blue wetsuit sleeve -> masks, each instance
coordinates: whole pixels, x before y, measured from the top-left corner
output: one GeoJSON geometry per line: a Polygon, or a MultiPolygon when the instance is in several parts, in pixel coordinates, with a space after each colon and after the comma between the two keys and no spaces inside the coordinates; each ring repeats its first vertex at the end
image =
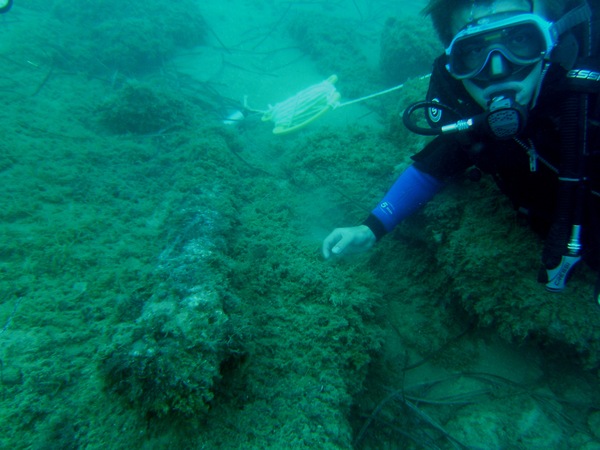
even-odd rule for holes
{"type": "Polygon", "coordinates": [[[371,214],[364,223],[372,230],[378,240],[385,234],[393,230],[396,225],[416,211],[420,207],[429,201],[442,187],[443,183],[432,176],[425,173],[417,169],[413,166],[411,166],[403,172],[375,209],[372,210],[371,214]]]}

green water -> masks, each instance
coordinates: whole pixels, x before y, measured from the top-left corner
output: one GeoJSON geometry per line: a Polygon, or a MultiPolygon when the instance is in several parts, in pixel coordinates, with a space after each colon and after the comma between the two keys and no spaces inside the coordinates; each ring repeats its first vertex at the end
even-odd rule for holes
{"type": "MultiPolygon", "coordinates": [[[[204,67],[211,77],[184,75],[171,61],[178,51],[203,53],[210,47],[230,58],[215,36],[226,46],[235,40],[218,26],[233,21],[236,4],[228,1],[229,15],[210,9],[202,21],[203,7],[183,1],[168,9],[136,1],[125,4],[68,2],[22,2],[0,20],[0,179],[2,188],[0,218],[0,448],[451,448],[462,444],[480,448],[600,448],[599,377],[600,319],[589,301],[594,274],[581,266],[562,295],[549,295],[535,282],[541,242],[514,221],[512,209],[489,182],[458,182],[366,255],[324,263],[319,244],[333,227],[359,224],[423,142],[399,128],[394,111],[425,92],[427,80],[413,81],[396,97],[370,106],[379,114],[370,126],[366,117],[349,123],[326,123],[283,138],[272,136],[269,125],[252,116],[238,127],[223,127],[220,116],[233,99],[222,93],[236,86],[214,67],[204,67]]],[[[385,18],[385,13],[359,2],[352,5],[314,4],[286,13],[287,2],[238,2],[239,9],[261,12],[266,23],[277,24],[273,36],[289,36],[285,24],[297,32],[296,14],[315,7],[320,14],[352,14],[379,30],[367,17],[385,18]]],[[[377,69],[371,67],[371,79],[350,83],[352,60],[346,66],[346,86],[360,95],[378,86],[377,69]]],[[[279,78],[245,71],[238,83],[261,79],[272,85],[279,78]]],[[[326,67],[326,56],[313,55],[326,78],[336,67],[326,67]]],[[[304,70],[311,58],[303,58],[291,70],[304,70]]],[[[254,32],[252,16],[248,16],[244,33],[254,32]]],[[[253,46],[269,32],[264,23],[253,46]]],[[[251,61],[265,57],[257,47],[251,61]]]]}

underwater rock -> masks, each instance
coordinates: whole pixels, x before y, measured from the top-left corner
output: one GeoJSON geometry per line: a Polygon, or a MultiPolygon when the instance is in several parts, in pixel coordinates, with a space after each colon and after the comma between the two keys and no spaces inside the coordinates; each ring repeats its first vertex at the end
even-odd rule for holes
{"type": "Polygon", "coordinates": [[[171,91],[149,83],[133,82],[128,82],[105,101],[98,109],[98,120],[109,131],[116,134],[136,134],[140,135],[153,134],[158,135],[184,125],[189,122],[189,109],[184,100],[174,95],[171,91]]]}
{"type": "Polygon", "coordinates": [[[206,25],[199,9],[199,5],[191,0],[183,0],[165,5],[136,0],[124,3],[116,0],[97,1],[59,0],[54,3],[53,15],[64,23],[61,38],[63,44],[62,55],[68,55],[79,61],[89,60],[90,64],[130,74],[147,72],[161,65],[174,54],[177,48],[188,48],[204,43],[206,29],[206,25]]]}
{"type": "Polygon", "coordinates": [[[352,25],[341,19],[334,19],[330,16],[314,14],[297,14],[287,27],[292,38],[297,42],[299,47],[314,60],[318,69],[324,74],[336,74],[340,80],[337,86],[346,98],[357,97],[375,89],[367,83],[373,77],[368,68],[368,60],[360,45],[360,39],[352,25]]]}
{"type": "Polygon", "coordinates": [[[518,396],[512,399],[508,397],[502,401],[497,400],[495,410],[491,411],[488,405],[470,405],[461,410],[451,419],[446,428],[449,433],[470,448],[507,448],[518,442],[520,448],[560,448],[561,443],[565,441],[565,437],[561,429],[542,408],[531,399],[518,396]]]}
{"type": "Polygon", "coordinates": [[[503,338],[510,342],[520,342],[532,339],[547,347],[555,355],[561,354],[577,357],[584,366],[595,369],[600,363],[600,335],[591,294],[596,274],[582,263],[569,281],[567,288],[560,294],[549,292],[537,280],[543,246],[542,241],[531,229],[516,222],[512,204],[497,191],[488,177],[483,177],[476,187],[469,181],[453,185],[429,204],[423,212],[427,218],[423,224],[427,231],[429,245],[439,264],[439,269],[448,282],[447,288],[457,303],[483,326],[493,326],[503,338]],[[442,236],[441,242],[433,237],[442,236]]]}
{"type": "Polygon", "coordinates": [[[415,21],[414,18],[400,20],[395,18],[391,18],[387,20],[381,35],[380,48],[380,67],[385,80],[392,84],[400,84],[408,79],[418,77],[430,73],[432,62],[443,50],[440,45],[429,21],[415,21]]]}
{"type": "Polygon", "coordinates": [[[600,440],[600,411],[595,411],[590,414],[588,418],[588,425],[592,433],[595,437],[596,439],[600,440]]]}
{"type": "Polygon", "coordinates": [[[160,280],[152,295],[145,303],[140,315],[134,323],[124,323],[113,339],[115,345],[107,354],[102,367],[109,386],[148,416],[182,415],[186,417],[205,413],[209,410],[215,384],[220,380],[220,366],[235,354],[231,343],[232,329],[226,311],[227,281],[222,271],[215,270],[221,249],[226,247],[220,238],[226,223],[216,211],[201,208],[191,210],[183,209],[177,221],[181,227],[175,240],[160,256],[155,276],[160,280]]]}
{"type": "Polygon", "coordinates": [[[24,382],[24,378],[23,373],[21,369],[12,367],[8,367],[4,368],[2,363],[0,360],[0,383],[4,386],[13,386],[22,385],[24,382]]]}

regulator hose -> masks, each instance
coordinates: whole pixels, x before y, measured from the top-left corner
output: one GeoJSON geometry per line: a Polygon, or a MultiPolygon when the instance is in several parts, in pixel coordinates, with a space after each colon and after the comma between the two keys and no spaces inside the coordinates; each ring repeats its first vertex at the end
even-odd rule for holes
{"type": "Polygon", "coordinates": [[[411,131],[417,134],[428,136],[436,136],[444,133],[443,127],[435,128],[431,126],[423,127],[418,125],[413,118],[414,112],[420,109],[430,108],[432,109],[446,111],[451,113],[460,118],[460,115],[453,109],[445,105],[438,102],[424,101],[420,101],[412,104],[404,110],[402,117],[404,126],[411,131]]]}

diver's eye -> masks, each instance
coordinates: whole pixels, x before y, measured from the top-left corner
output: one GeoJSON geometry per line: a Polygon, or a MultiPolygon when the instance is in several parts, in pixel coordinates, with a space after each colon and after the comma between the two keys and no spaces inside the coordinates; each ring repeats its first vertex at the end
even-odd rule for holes
{"type": "Polygon", "coordinates": [[[504,40],[505,45],[516,57],[528,59],[538,57],[544,50],[543,40],[540,35],[540,33],[535,32],[530,26],[520,26],[512,30],[507,31],[504,40]]]}
{"type": "Polygon", "coordinates": [[[529,45],[533,41],[533,37],[530,33],[524,32],[517,32],[519,33],[514,33],[509,36],[508,44],[512,47],[521,47],[529,45]]]}
{"type": "Polygon", "coordinates": [[[480,55],[485,51],[486,51],[486,46],[482,45],[478,45],[472,44],[474,45],[465,46],[462,50],[461,54],[467,57],[471,56],[472,57],[476,57],[480,55]]]}
{"type": "Polygon", "coordinates": [[[475,67],[481,63],[481,58],[487,57],[487,46],[482,42],[472,42],[468,44],[461,46],[458,53],[461,60],[465,66],[471,67],[475,67]]]}

